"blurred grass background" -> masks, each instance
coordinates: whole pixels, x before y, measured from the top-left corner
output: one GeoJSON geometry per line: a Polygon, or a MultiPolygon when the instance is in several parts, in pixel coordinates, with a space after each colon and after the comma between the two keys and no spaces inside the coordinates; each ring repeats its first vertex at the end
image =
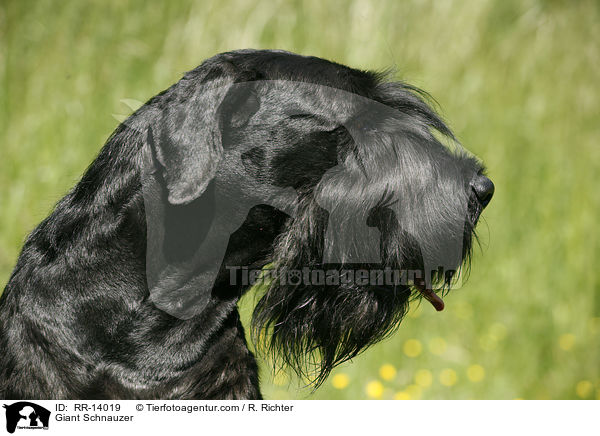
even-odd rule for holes
{"type": "MultiPolygon", "coordinates": [[[[427,304],[413,307],[396,335],[338,369],[316,393],[298,387],[299,381],[273,373],[263,364],[262,379],[265,398],[532,399],[600,398],[600,245],[598,232],[600,212],[600,4],[596,1],[487,0],[473,1],[281,1],[180,1],[114,0],[92,1],[2,1],[0,11],[0,283],[6,283],[25,237],[77,180],[121,118],[131,112],[132,101],[144,101],[180,78],[181,74],[217,52],[239,48],[277,48],[324,57],[356,67],[381,69],[395,66],[400,77],[432,93],[462,143],[486,162],[497,192],[479,227],[483,246],[476,252],[469,282],[446,298],[447,309],[439,315],[427,304]]],[[[241,304],[246,320],[253,295],[249,295],[241,304]]]]}

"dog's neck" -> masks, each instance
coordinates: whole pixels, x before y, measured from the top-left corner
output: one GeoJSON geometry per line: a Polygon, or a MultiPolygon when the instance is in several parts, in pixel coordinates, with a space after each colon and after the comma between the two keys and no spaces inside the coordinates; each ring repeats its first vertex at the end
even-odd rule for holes
{"type": "MultiPolygon", "coordinates": [[[[28,239],[3,296],[3,310],[19,311],[25,325],[35,325],[45,344],[45,352],[40,355],[38,342],[29,341],[26,330],[11,336],[0,334],[0,347],[8,351],[0,358],[1,378],[0,390],[6,397],[25,398],[206,398],[221,398],[230,386],[229,398],[259,398],[256,363],[246,344],[236,305],[243,289],[227,286],[224,276],[220,276],[205,310],[194,318],[187,320],[178,319],[158,309],[150,299],[146,278],[146,231],[139,159],[141,144],[130,131],[116,132],[78,184],[56,207],[52,214],[38,226],[28,239]],[[59,357],[71,361],[70,367],[57,367],[54,363],[59,357]],[[28,362],[40,362],[32,369],[28,362]],[[22,372],[29,379],[18,380],[22,372]]],[[[236,263],[253,262],[239,250],[231,253],[236,263]]],[[[0,319],[0,333],[10,328],[0,319]]]]}

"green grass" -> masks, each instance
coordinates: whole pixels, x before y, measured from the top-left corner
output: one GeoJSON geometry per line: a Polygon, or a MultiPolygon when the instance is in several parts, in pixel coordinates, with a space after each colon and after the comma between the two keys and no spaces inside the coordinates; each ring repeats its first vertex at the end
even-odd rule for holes
{"type": "MultiPolygon", "coordinates": [[[[375,397],[479,399],[600,398],[600,242],[598,232],[600,212],[600,8],[598,2],[524,1],[311,1],[233,2],[211,0],[202,2],[94,1],[13,1],[0,3],[0,283],[6,282],[25,237],[80,176],[118,122],[114,116],[130,113],[124,99],[143,101],[168,86],[206,57],[232,48],[279,48],[325,57],[357,67],[383,69],[394,65],[399,76],[433,93],[462,144],[486,162],[497,192],[480,225],[482,248],[476,252],[469,282],[446,298],[447,309],[439,315],[427,304],[413,308],[397,334],[342,367],[314,394],[263,368],[263,388],[266,398],[360,398],[375,397]]],[[[242,305],[247,319],[249,297],[242,305]]]]}

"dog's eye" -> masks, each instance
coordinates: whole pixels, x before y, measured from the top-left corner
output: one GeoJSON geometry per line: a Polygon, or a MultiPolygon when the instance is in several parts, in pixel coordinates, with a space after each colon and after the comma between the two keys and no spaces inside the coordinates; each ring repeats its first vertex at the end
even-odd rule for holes
{"type": "Polygon", "coordinates": [[[309,118],[313,119],[317,118],[312,114],[306,113],[295,113],[291,114],[287,114],[290,119],[302,119],[309,118]]]}
{"type": "Polygon", "coordinates": [[[287,118],[292,120],[297,119],[304,119],[319,120],[320,118],[316,115],[312,113],[306,111],[300,107],[292,107],[284,110],[283,113],[287,118]]]}

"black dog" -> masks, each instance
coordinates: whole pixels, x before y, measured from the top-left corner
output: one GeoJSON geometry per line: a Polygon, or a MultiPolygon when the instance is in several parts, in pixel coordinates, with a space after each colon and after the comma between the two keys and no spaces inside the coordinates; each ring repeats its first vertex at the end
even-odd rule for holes
{"type": "Polygon", "coordinates": [[[248,349],[236,304],[260,271],[266,278],[252,319],[255,341],[282,362],[311,377],[318,386],[336,365],[353,357],[396,329],[412,297],[424,296],[440,311],[444,304],[434,291],[448,290],[455,281],[457,269],[469,259],[475,224],[493,194],[493,183],[483,175],[483,166],[457,146],[451,132],[425,101],[424,93],[403,83],[389,82],[383,74],[356,70],[321,59],[277,51],[242,50],[215,56],[184,76],[181,81],[155,97],[119,126],[78,184],[30,235],[0,302],[0,398],[181,398],[217,399],[260,398],[256,361],[248,349]]]}

